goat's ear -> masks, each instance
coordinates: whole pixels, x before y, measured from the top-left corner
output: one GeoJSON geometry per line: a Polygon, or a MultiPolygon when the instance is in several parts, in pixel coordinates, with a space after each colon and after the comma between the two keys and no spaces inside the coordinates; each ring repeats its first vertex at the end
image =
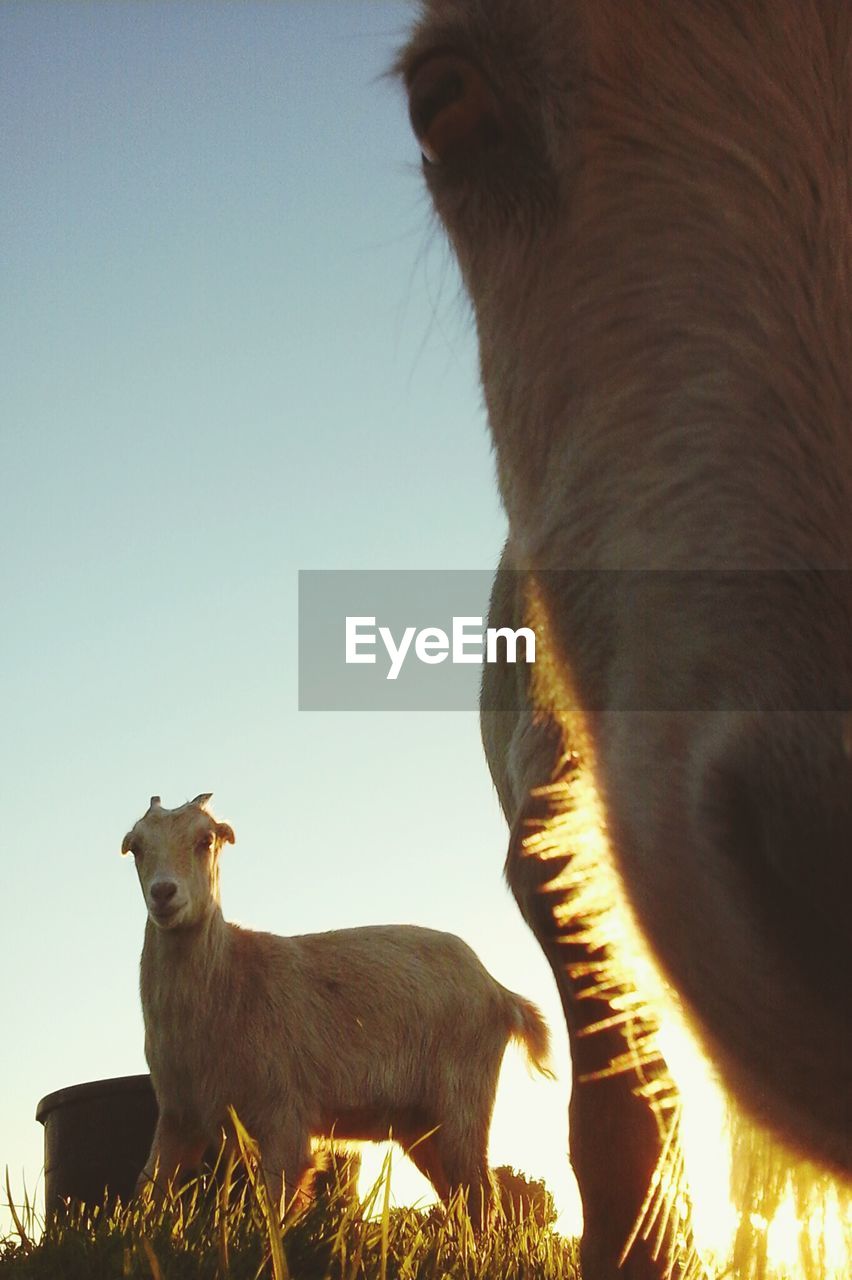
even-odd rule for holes
{"type": "Polygon", "coordinates": [[[229,824],[222,822],[218,822],[215,829],[217,838],[224,843],[235,844],[235,837],[233,829],[229,824]]]}
{"type": "Polygon", "coordinates": [[[133,835],[132,829],[124,837],[121,848],[121,855],[126,855],[130,852],[133,835]]]}

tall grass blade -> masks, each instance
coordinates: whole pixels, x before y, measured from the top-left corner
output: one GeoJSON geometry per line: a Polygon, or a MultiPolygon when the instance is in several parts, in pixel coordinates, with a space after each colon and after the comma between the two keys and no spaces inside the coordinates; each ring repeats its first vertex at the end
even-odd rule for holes
{"type": "Polygon", "coordinates": [[[384,1179],[384,1185],[381,1226],[380,1280],[387,1280],[387,1269],[389,1242],[391,1172],[392,1160],[392,1150],[389,1149],[383,1166],[382,1175],[384,1179]]]}
{"type": "Polygon", "coordinates": [[[229,1116],[233,1125],[237,1142],[266,1230],[273,1272],[273,1280],[291,1280],[283,1246],[277,1206],[272,1205],[268,1184],[260,1161],[258,1146],[243,1125],[233,1108],[229,1107],[229,1116]]]}
{"type": "Polygon", "coordinates": [[[26,1232],[20,1219],[12,1196],[9,1173],[8,1163],[5,1167],[5,1186],[7,1199],[7,1203],[15,1228],[20,1240],[22,1249],[27,1252],[31,1251],[33,1247],[32,1242],[26,1232]]]}

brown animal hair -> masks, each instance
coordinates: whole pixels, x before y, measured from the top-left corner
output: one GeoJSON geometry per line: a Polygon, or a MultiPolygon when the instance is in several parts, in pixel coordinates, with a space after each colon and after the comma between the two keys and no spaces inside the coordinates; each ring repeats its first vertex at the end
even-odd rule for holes
{"type": "MultiPolygon", "coordinates": [[[[540,662],[529,695],[533,721],[559,735],[554,758],[570,761],[539,829],[520,843],[539,864],[554,911],[535,914],[530,889],[512,885],[550,956],[562,945],[556,917],[567,914],[597,960],[607,952],[613,980],[638,993],[631,1020],[653,1033],[658,1001],[668,985],[738,1108],[766,1135],[774,1156],[748,1184],[756,1217],[788,1186],[803,1222],[814,1218],[826,1178],[840,1193],[852,1174],[849,882],[852,788],[847,712],[852,699],[852,74],[852,7],[827,0],[427,0],[399,63],[433,201],[452,243],[475,311],[482,375],[515,568],[529,574],[520,615],[537,626],[540,662]],[[584,825],[600,835],[593,857],[578,856],[584,825]],[[620,920],[636,945],[620,946],[620,920]],[[660,977],[647,987],[645,959],[660,977]]],[[[593,1227],[585,1242],[597,1275],[615,1274],[624,1241],[593,1227]]],[[[668,1267],[637,1249],[626,1260],[638,1277],[668,1267]]],[[[511,732],[492,748],[497,757],[515,754],[511,732]]],[[[814,1274],[823,1267],[808,1244],[800,1261],[814,1274]]],[[[561,988],[571,1031],[571,973],[561,988]]],[[[650,1132],[638,1168],[659,1143],[650,1132]]]]}

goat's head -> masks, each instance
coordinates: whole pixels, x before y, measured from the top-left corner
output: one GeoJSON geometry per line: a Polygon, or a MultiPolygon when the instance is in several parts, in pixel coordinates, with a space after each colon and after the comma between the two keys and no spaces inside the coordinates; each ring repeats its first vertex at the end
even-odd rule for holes
{"type": "Polygon", "coordinates": [[[132,853],[134,858],[150,921],[160,930],[184,929],[200,923],[219,903],[219,882],[218,859],[223,843],[234,843],[234,830],[226,823],[217,821],[206,809],[211,796],[208,792],[175,809],[166,809],[161,805],[159,796],[153,796],[147,811],[125,836],[122,845],[122,854],[132,853]]]}
{"type": "Polygon", "coordinates": [[[850,206],[852,9],[833,0],[721,0],[711,6],[692,0],[425,0],[411,43],[400,60],[430,192],[456,252],[476,316],[484,389],[517,565],[535,572],[554,669],[536,695],[570,733],[577,706],[616,865],[642,929],[733,1092],[796,1149],[850,1174],[848,861],[852,840],[852,776],[844,711],[852,698],[852,225],[850,206]]]}

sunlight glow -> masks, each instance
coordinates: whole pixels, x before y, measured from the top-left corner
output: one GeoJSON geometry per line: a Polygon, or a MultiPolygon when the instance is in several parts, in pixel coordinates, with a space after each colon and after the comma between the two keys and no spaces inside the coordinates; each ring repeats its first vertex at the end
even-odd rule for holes
{"type": "Polygon", "coordinates": [[[644,942],[627,899],[611,851],[598,786],[594,745],[564,666],[557,666],[546,606],[536,583],[530,584],[526,618],[540,638],[534,701],[551,712],[565,730],[571,749],[560,764],[558,780],[539,791],[549,802],[549,817],[524,839],[524,854],[543,862],[553,859],[558,872],[547,884],[547,892],[562,889],[561,926],[574,942],[585,946],[587,960],[572,973],[593,978],[595,996],[607,998],[612,1014],[606,1025],[622,1028],[625,1049],[606,1074],[625,1072],[658,1120],[662,1154],[626,1252],[639,1234],[666,1252],[665,1265],[676,1271],[678,1252],[685,1251],[690,1276],[733,1263],[742,1280],[781,1274],[806,1280],[839,1280],[851,1274],[849,1194],[790,1153],[746,1118],[721,1087],[644,942]]]}
{"type": "Polygon", "coordinates": [[[547,1080],[530,1072],[522,1053],[514,1044],[510,1044],[505,1056],[498,1086],[489,1144],[489,1163],[491,1167],[511,1166],[532,1180],[542,1179],[553,1196],[557,1214],[555,1229],[567,1236],[579,1235],[582,1230],[582,1210],[578,1190],[568,1159],[568,1107],[570,1063],[554,1060],[557,1080],[547,1080]]]}
{"type": "MultiPolygon", "coordinates": [[[[424,1210],[438,1201],[437,1195],[429,1182],[403,1154],[400,1148],[392,1143],[365,1143],[360,1147],[362,1160],[358,1183],[358,1195],[362,1200],[369,1196],[379,1181],[383,1179],[388,1161],[390,1161],[391,1189],[391,1203],[396,1206],[409,1206],[424,1210]]],[[[377,1213],[381,1207],[380,1196],[376,1208],[377,1213]]]]}
{"type": "Polygon", "coordinates": [[[672,1001],[667,1001],[657,1038],[681,1098],[680,1143],[684,1154],[686,1179],[692,1204],[692,1223],[699,1251],[707,1261],[722,1264],[736,1255],[743,1276],[761,1275],[761,1257],[765,1257],[768,1276],[812,1277],[816,1280],[845,1280],[849,1273],[851,1222],[840,1201],[837,1189],[804,1163],[788,1154],[783,1148],[746,1118],[723,1088],[672,1001]],[[753,1186],[755,1169],[762,1173],[756,1184],[763,1197],[768,1214],[754,1211],[742,1189],[753,1186]],[[773,1209],[770,1188],[778,1188],[779,1200],[773,1209]],[[740,1186],[739,1204],[735,1204],[735,1187],[740,1186]]]}
{"type": "Polygon", "coordinates": [[[684,1152],[692,1206],[692,1221],[700,1251],[723,1258],[729,1252],[739,1219],[730,1194],[731,1155],[727,1136],[728,1114],[725,1096],[714,1076],[707,1060],[684,1024],[673,1012],[662,1023],[658,1036],[659,1045],[679,1088],[682,1104],[680,1142],[684,1152]]]}
{"type": "MultiPolygon", "coordinates": [[[[582,1231],[582,1210],[576,1185],[567,1157],[567,1085],[564,1080],[550,1081],[530,1074],[522,1054],[513,1044],[506,1052],[498,1086],[489,1145],[490,1167],[509,1165],[531,1180],[542,1179],[553,1197],[557,1213],[555,1229],[566,1236],[576,1236],[582,1231]],[[554,1125],[554,1108],[562,1122],[554,1125]]],[[[360,1197],[367,1196],[382,1176],[388,1153],[391,1157],[391,1196],[393,1204],[424,1209],[438,1201],[434,1189],[395,1144],[365,1144],[361,1146],[362,1161],[358,1187],[360,1197]]],[[[567,1063],[556,1062],[557,1069],[563,1077],[569,1070],[567,1063]]]]}

